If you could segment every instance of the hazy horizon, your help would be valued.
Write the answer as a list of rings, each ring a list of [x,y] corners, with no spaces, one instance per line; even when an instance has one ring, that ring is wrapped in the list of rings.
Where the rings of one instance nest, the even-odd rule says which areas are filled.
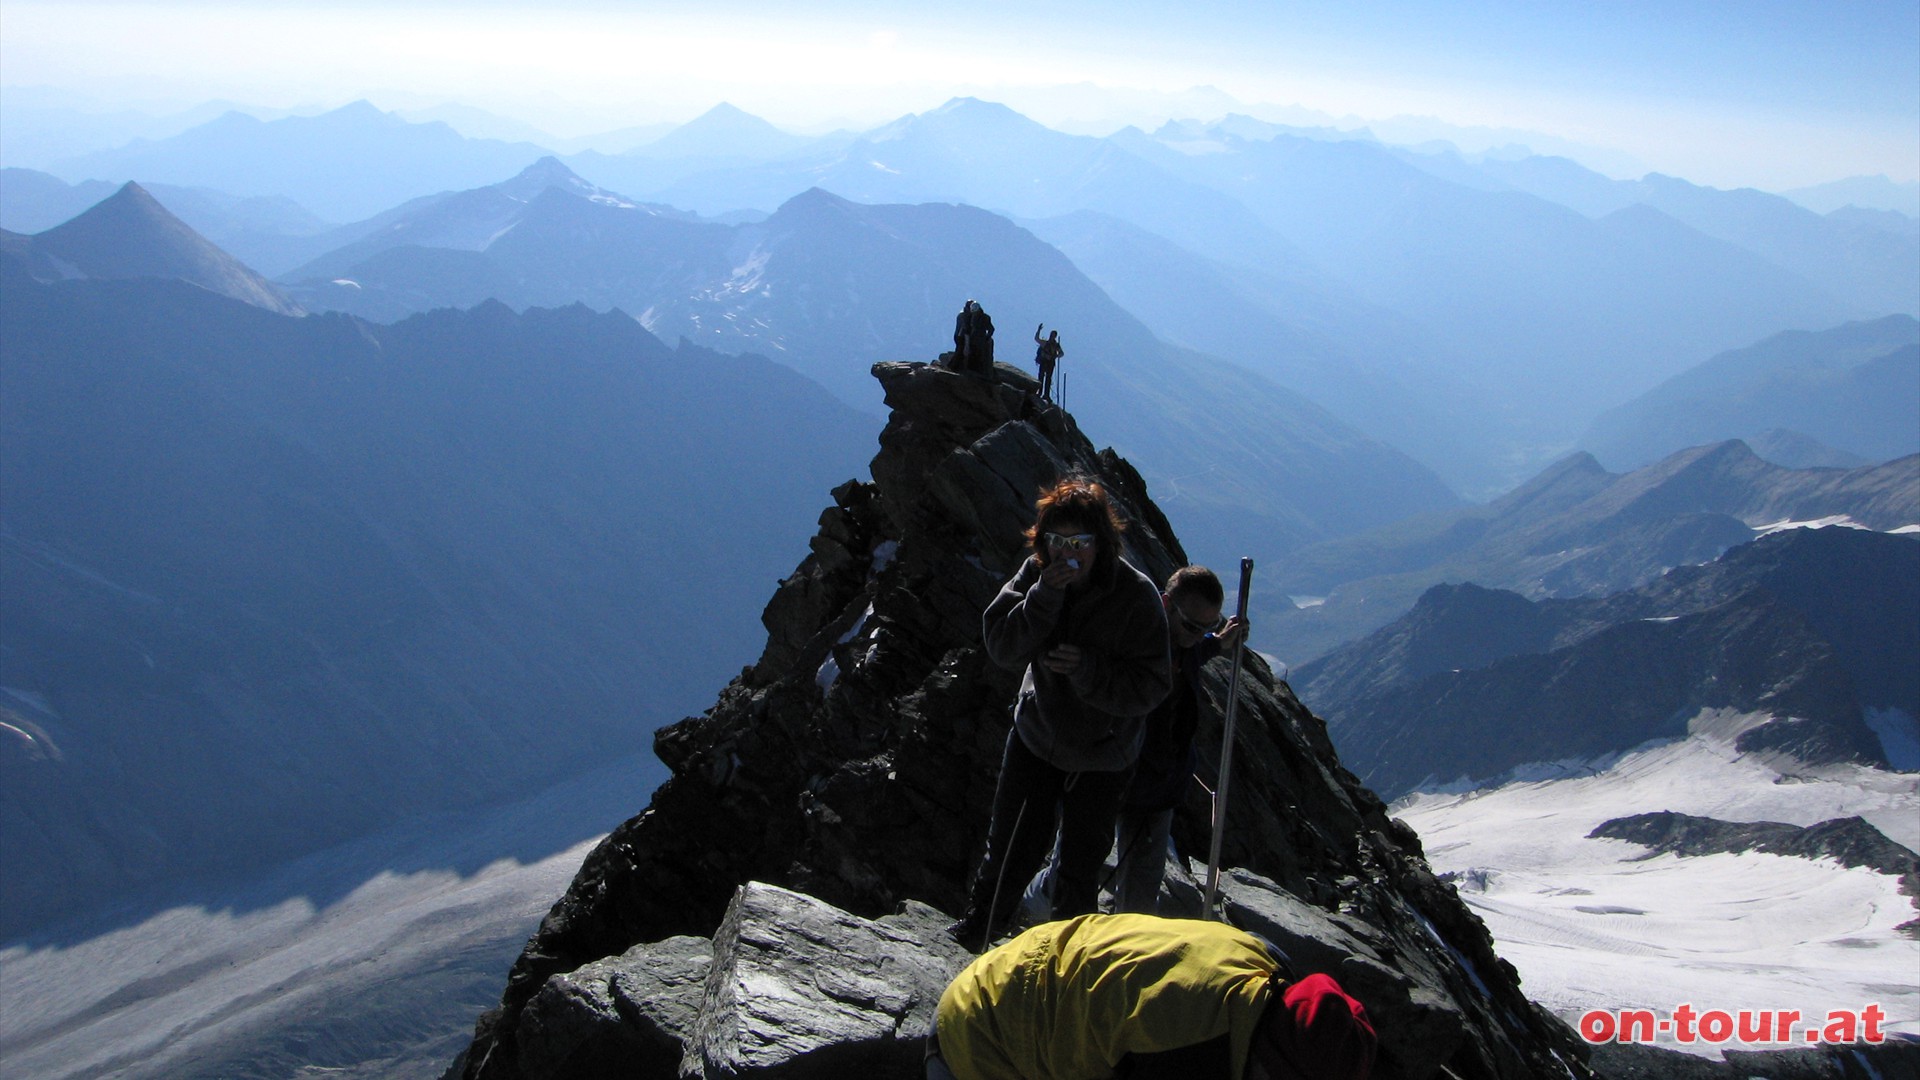
[[[1446,137],[1470,152],[1518,142],[1621,176],[1660,171],[1712,186],[1780,190],[1875,174],[1906,183],[1920,176],[1920,7],[1884,1],[1831,10],[1792,2],[1747,5],[1735,19],[1716,6],[1614,7],[1572,15],[1509,3],[1453,11],[1445,5],[1399,2],[1352,11],[1205,2],[1173,16],[1141,3],[1058,5],[1044,11],[994,0],[962,10],[922,11],[862,0],[815,5],[803,15],[757,0],[712,15],[675,5],[578,0],[536,13],[506,3],[266,4],[246,0],[61,2],[9,0],[0,5],[0,58],[10,95],[76,94],[82,107],[174,114],[213,100],[269,110],[319,111],[362,98],[403,113],[447,103],[476,107],[561,138],[690,119],[723,100],[794,132],[870,127],[965,95],[1000,101],[1051,127],[1090,134],[1238,111],[1280,123],[1370,127],[1394,143]]]

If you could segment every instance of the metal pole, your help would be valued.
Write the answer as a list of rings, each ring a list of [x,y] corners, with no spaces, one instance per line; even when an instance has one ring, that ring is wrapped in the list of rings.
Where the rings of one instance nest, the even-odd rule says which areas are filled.
[[[1238,697],[1246,637],[1244,632],[1234,651],[1234,660],[1224,721],[1219,775],[1213,802],[1212,832],[1203,913],[1203,918],[1217,918],[1218,877],[1225,826],[1225,818],[1231,771]],[[1249,557],[1242,557],[1238,604],[1238,618],[1245,622],[1254,561]]]

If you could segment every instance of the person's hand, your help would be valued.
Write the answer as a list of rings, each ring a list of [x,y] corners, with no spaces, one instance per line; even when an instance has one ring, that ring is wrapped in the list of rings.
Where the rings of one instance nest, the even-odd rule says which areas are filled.
[[[1041,580],[1044,586],[1053,589],[1064,589],[1081,579],[1089,570],[1086,558],[1079,556],[1055,555],[1041,570]],[[1082,563],[1077,569],[1069,564],[1070,560]]]
[[[1231,652],[1243,642],[1249,629],[1248,621],[1238,616],[1233,616],[1216,635],[1223,651]]]
[[[1081,665],[1083,653],[1080,647],[1072,644],[1060,644],[1043,656],[1042,663],[1049,671],[1061,675],[1071,675]]]

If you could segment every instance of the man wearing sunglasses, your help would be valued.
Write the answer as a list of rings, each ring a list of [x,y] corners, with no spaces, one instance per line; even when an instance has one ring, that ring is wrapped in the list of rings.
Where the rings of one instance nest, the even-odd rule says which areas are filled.
[[[1157,913],[1173,813],[1186,796],[1197,763],[1193,740],[1205,699],[1200,673],[1209,659],[1240,647],[1247,627],[1240,618],[1223,619],[1224,590],[1216,574],[1204,566],[1192,565],[1173,572],[1161,597],[1168,620],[1172,649],[1173,689],[1147,718],[1143,748],[1119,816],[1116,841],[1119,856],[1115,874],[1115,912]]]
[[[980,950],[1014,913],[1020,895],[1058,839],[1052,919],[1094,912],[1101,866],[1112,842],[1117,814],[1141,745],[1146,717],[1172,686],[1166,615],[1156,586],[1120,555],[1121,522],[1101,485],[1085,478],[1068,477],[1040,496],[1034,525],[1026,534],[1032,552],[983,613],[983,638],[988,657],[1004,668],[1024,671],[993,804],[986,851],[971,884],[967,911],[949,931],[967,947]]]

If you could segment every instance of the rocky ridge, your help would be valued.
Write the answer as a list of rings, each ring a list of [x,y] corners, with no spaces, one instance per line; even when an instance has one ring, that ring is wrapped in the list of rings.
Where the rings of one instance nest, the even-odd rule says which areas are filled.
[[[1603,597],[1537,600],[1471,584],[1434,586],[1399,621],[1296,670],[1302,693],[1328,721],[1352,768],[1390,799],[1422,785],[1466,779],[1480,784],[1532,763],[1604,757],[1651,739],[1681,737],[1704,711],[1729,709],[1768,718],[1749,730],[1727,733],[1743,751],[1783,750],[1808,763],[1855,760],[1887,765],[1886,750],[1864,721],[1866,707],[1920,714],[1920,674],[1904,661],[1920,644],[1920,547],[1908,537],[1848,528],[1787,529],[1739,546],[1703,566],[1681,566],[1639,588]]]
[[[1648,847],[1647,859],[1664,852],[1686,857],[1753,851],[1809,859],[1831,858],[1843,866],[1868,868],[1900,879],[1902,893],[1906,893],[1920,909],[1920,855],[1893,841],[1860,816],[1830,819],[1807,827],[1772,821],[1734,822],[1666,811],[1610,819],[1596,827],[1588,837],[1626,840]],[[1907,936],[1920,938],[1920,917],[1899,927]]]
[[[1267,619],[1270,648],[1298,667],[1389,623],[1411,609],[1425,590],[1442,583],[1467,581],[1520,593],[1533,600],[1602,596],[1650,583],[1671,568],[1705,564],[1779,523],[1845,517],[1869,530],[1890,531],[1920,523],[1920,454],[1855,469],[1787,469],[1763,461],[1742,441],[1690,448],[1630,474],[1609,474],[1590,454],[1574,453],[1519,487],[1483,506],[1415,518],[1292,552],[1272,583],[1274,593],[1324,596],[1324,602]]]
[[[1004,365],[988,380],[917,363],[874,365],[892,411],[867,481],[838,486],[807,556],[766,605],[767,646],[704,714],[660,730],[655,751],[674,773],[642,813],[615,829],[589,857],[512,968],[500,1006],[480,1019],[473,1044],[449,1074],[484,1080],[554,1076],[847,1076],[912,1076],[937,990],[965,958],[939,935],[940,911],[957,912],[982,837],[1018,675],[991,666],[980,647],[980,611],[1020,560],[1035,491],[1068,470],[1098,476],[1129,520],[1128,558],[1162,580],[1186,555],[1131,465],[1088,441],[1069,414],[1036,401],[1032,379]],[[1278,940],[1305,968],[1334,971],[1375,1013],[1384,1037],[1380,1077],[1433,1077],[1443,1065],[1462,1078],[1589,1076],[1578,1037],[1528,1000],[1477,918],[1429,870],[1416,837],[1340,764],[1320,722],[1256,656],[1243,679],[1234,796],[1224,853],[1227,915]],[[1174,839],[1182,852],[1204,852],[1206,804],[1198,794],[1177,816]],[[1213,705],[1198,738],[1217,748],[1229,666],[1220,660],[1205,675]]]

